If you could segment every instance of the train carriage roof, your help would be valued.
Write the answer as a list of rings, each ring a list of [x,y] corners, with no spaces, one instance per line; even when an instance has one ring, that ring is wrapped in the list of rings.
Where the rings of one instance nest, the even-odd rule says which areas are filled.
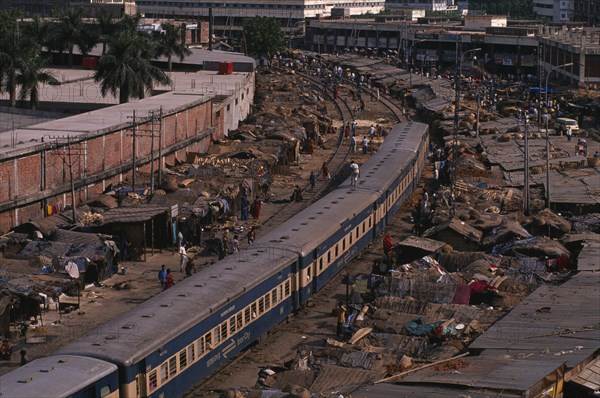
[[[197,272],[192,276],[184,279],[171,288],[153,297],[122,316],[110,321],[57,351],[58,353],[86,355],[107,360],[120,365],[128,366],[141,360],[168,343],[212,314],[218,311],[246,291],[250,291],[268,278],[284,270],[297,259],[296,255],[288,251],[275,248],[259,247],[244,250]],[[148,277],[157,278],[152,272]],[[216,323],[208,326],[214,327]]]
[[[19,398],[31,398],[64,397],[69,396],[93,384],[97,381],[117,371],[117,366],[108,362],[99,359],[66,355],[39,358],[0,377],[0,397]]]
[[[385,139],[378,152],[367,161],[361,168],[361,174],[357,189],[352,189],[349,179],[339,187],[286,222],[267,233],[256,244],[268,244],[284,246],[304,256],[316,248],[327,239],[336,233],[351,219],[377,200],[382,193],[391,185],[398,175],[395,171],[400,170],[410,163],[415,157],[425,135],[428,131],[428,125],[421,123],[408,122],[398,124],[393,128]]]
[[[363,190],[370,190],[375,192],[384,193],[391,185],[398,176],[398,171],[403,169],[411,164],[418,155],[417,151],[422,150],[426,151],[428,148],[420,148],[424,137],[428,131],[428,125],[422,123],[410,122],[396,124],[385,138],[383,143],[375,154],[364,164],[360,168],[360,176],[357,184],[357,188]],[[350,186],[350,178],[343,183]]]

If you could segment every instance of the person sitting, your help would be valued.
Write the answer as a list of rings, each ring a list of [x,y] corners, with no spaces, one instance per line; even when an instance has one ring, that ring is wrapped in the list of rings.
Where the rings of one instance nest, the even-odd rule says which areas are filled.
[[[0,360],[10,360],[12,355],[12,349],[9,344],[8,340],[5,339],[1,345],[0,346]]]

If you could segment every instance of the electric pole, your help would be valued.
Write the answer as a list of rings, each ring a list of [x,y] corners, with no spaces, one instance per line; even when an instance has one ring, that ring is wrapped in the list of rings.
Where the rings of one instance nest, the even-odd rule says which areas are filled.
[[[61,158],[68,168],[69,173],[70,191],[73,223],[76,223],[76,214],[75,191],[73,168],[75,164],[84,153],[85,155],[85,150],[80,149],[82,148],[73,149],[72,140],[71,136],[59,136],[57,137],[50,137],[51,139],[55,139],[55,148],[52,154],[61,157]],[[63,147],[61,152],[58,147]]]

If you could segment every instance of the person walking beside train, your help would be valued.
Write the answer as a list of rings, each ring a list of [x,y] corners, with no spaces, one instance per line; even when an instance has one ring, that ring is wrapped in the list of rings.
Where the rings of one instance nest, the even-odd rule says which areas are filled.
[[[179,271],[182,272],[184,271],[185,266],[187,262],[187,252],[184,244],[179,248]]]
[[[255,200],[254,201],[251,206],[251,212],[253,219],[258,220],[259,218],[262,205],[262,202],[259,196],[256,196]]]
[[[351,160],[350,169],[351,167],[351,185],[355,187],[360,174],[360,170],[358,164],[353,160]]]
[[[350,137],[350,150],[352,154],[356,153],[356,140],[355,136],[351,136],[353,137]]]
[[[316,183],[316,176],[314,172],[315,171],[311,171],[311,173],[309,177],[309,180],[311,191],[314,190]]]

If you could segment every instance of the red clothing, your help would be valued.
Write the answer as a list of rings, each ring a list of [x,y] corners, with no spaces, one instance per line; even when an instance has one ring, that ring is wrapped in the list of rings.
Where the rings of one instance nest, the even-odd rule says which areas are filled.
[[[171,287],[175,284],[175,282],[173,278],[172,274],[168,273],[170,274],[167,274],[165,282],[165,286],[164,288],[165,290]]]
[[[330,177],[328,164],[325,162],[324,162],[321,169],[322,171],[323,179],[329,179]]]
[[[262,202],[260,199],[256,199],[253,203],[251,207],[251,212],[254,219],[258,219],[260,215],[261,205],[262,207]]]
[[[387,253],[391,251],[393,246],[392,240],[390,235],[388,234],[385,235],[383,242],[383,247],[384,253]]]

